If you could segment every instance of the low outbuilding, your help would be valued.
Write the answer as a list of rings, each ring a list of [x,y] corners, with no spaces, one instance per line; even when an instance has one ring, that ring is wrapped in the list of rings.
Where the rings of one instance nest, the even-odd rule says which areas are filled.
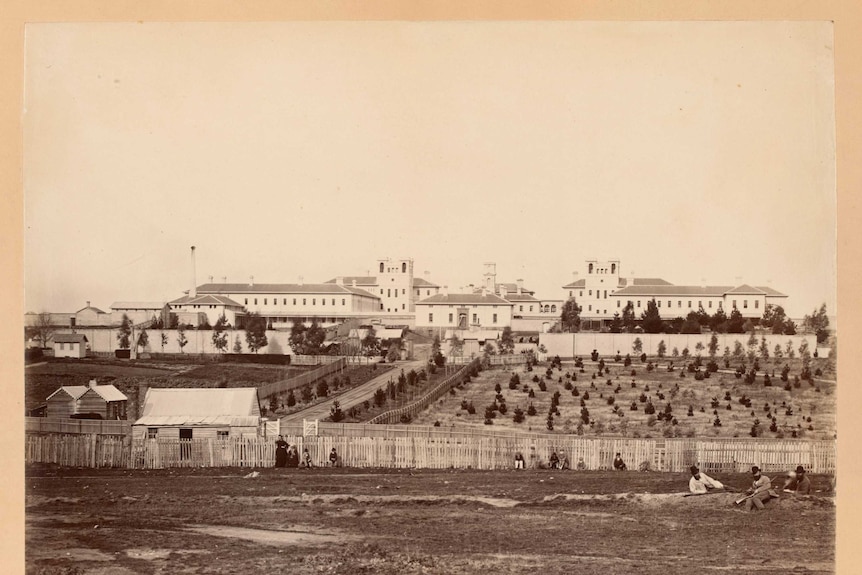
[[[88,340],[85,335],[74,333],[64,333],[62,334],[54,334],[53,339],[54,357],[81,358],[86,357]]]

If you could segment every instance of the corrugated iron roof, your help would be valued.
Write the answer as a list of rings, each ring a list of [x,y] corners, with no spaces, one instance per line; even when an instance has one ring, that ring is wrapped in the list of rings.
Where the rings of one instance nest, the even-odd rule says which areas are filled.
[[[644,296],[720,296],[724,295],[731,287],[725,286],[686,286],[664,285],[640,286],[635,285],[626,287],[619,290],[612,294],[612,297],[619,297],[639,295]]]
[[[204,294],[193,297],[187,295],[170,302],[173,305],[220,305],[243,308],[243,305],[226,296],[210,294]]]
[[[197,294],[275,294],[289,294],[293,293],[304,294],[331,294],[348,292],[350,286],[344,285],[338,285],[334,283],[300,284],[273,283],[265,284],[215,283],[210,284],[204,284],[196,288]]]
[[[342,285],[352,285],[353,281],[355,281],[357,285],[377,285],[377,278],[374,276],[342,276]],[[329,280],[323,283],[330,284],[335,284],[338,278],[334,278]]]
[[[260,416],[259,401],[256,388],[149,388],[146,395],[141,418],[134,423],[154,425],[156,421],[171,423],[158,423],[162,425],[205,424],[222,424],[235,418],[256,418]]]
[[[150,416],[144,415],[133,424],[135,425],[158,426],[219,426],[242,427],[255,427],[259,424],[260,420],[259,416]]]
[[[124,401],[128,400],[128,397],[117,389],[114,385],[110,384],[100,385],[90,386],[88,390],[91,390],[100,396],[101,398],[107,402],[120,401]]]
[[[109,307],[113,310],[134,309],[159,310],[162,310],[167,303],[165,302],[115,302]]]

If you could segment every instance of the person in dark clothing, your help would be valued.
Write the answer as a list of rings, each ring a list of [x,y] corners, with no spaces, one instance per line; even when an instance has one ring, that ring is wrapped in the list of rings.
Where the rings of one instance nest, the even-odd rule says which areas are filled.
[[[287,462],[287,457],[288,453],[287,451],[288,443],[284,440],[282,435],[279,435],[276,444],[276,450],[275,454],[276,456],[275,467],[285,467]]]
[[[296,445],[290,445],[287,451],[287,466],[291,468],[297,468],[299,465],[299,456],[298,451]]]
[[[332,448],[330,452],[329,457],[330,465],[334,467],[338,465],[339,459],[339,457],[337,453],[335,448]]]
[[[613,466],[615,470],[622,471],[626,470],[627,467],[622,458],[620,453],[618,452],[615,457],[613,462]]]
[[[557,452],[552,452],[550,456],[549,463],[549,468],[552,469],[557,469],[559,466],[559,459],[556,453]]]

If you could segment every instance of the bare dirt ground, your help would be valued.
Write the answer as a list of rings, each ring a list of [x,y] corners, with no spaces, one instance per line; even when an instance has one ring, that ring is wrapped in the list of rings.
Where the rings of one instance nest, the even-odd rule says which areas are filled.
[[[823,492],[808,497],[783,496],[761,512],[748,513],[733,506],[733,493],[684,498],[687,475],[626,472],[495,471],[447,470],[261,469],[259,477],[244,479],[249,469],[214,469],[145,471],[74,469],[40,466],[27,469],[27,572],[34,575],[298,573],[433,574],[503,573],[658,574],[692,573],[834,573],[835,509],[831,495]],[[737,487],[746,487],[748,476],[720,475],[717,479]],[[829,478],[814,476],[813,489],[828,489]]]

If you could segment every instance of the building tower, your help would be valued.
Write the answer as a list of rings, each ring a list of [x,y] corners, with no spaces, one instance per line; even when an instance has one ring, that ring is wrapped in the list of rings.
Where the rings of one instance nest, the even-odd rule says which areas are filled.
[[[378,295],[381,301],[381,312],[396,314],[406,314],[415,312],[415,297],[413,287],[414,263],[411,258],[392,259],[388,258],[381,258],[376,261],[377,283],[379,291]]]
[[[493,262],[487,262],[483,264],[484,266],[484,274],[483,287],[491,294],[495,294],[496,284],[496,264]]]

